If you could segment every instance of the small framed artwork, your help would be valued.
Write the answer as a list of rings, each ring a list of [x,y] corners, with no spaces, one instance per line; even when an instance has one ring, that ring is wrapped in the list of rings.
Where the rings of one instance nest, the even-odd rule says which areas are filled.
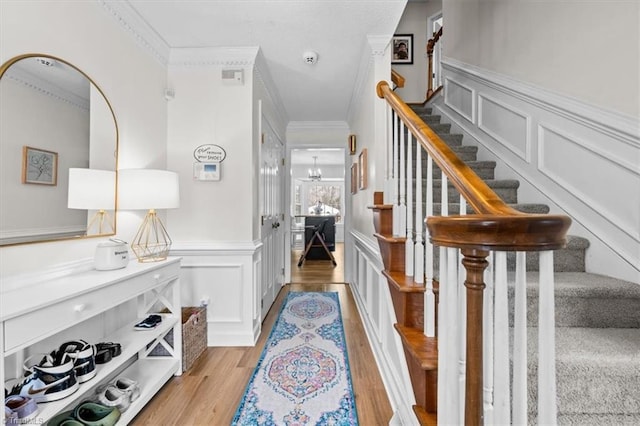
[[[392,39],[393,56],[392,57],[392,64],[413,64],[413,34],[395,34]]]
[[[365,147],[360,154],[358,160],[359,178],[358,182],[359,182],[358,188],[362,190],[367,188],[367,150]]]
[[[359,177],[358,172],[358,164],[354,162],[351,166],[351,193],[353,194],[357,193],[358,185],[358,181]]]
[[[348,138],[349,153],[350,155],[354,155],[356,152],[356,136],[355,134],[351,134]]]
[[[27,146],[23,146],[23,153],[22,178],[22,183],[31,184],[51,185],[53,186],[57,185],[58,154],[54,152]]]

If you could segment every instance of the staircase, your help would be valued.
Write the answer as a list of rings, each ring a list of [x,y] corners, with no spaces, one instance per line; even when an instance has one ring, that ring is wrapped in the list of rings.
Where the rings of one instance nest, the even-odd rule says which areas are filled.
[[[567,247],[554,253],[555,284],[557,424],[576,425],[640,425],[640,283],[633,283],[585,272],[585,253],[590,243],[583,238],[568,236]],[[382,204],[382,193],[375,193],[373,210],[376,234],[397,319],[396,329],[402,341],[417,405],[413,409],[421,425],[437,424],[437,408],[438,346],[436,337],[426,337],[424,333],[424,285],[414,282],[413,277],[405,275],[405,239],[392,236],[392,206]],[[507,203],[519,211],[530,213],[548,213],[548,207],[541,204],[519,204],[517,196],[518,180],[496,180],[494,176],[495,162],[477,160],[477,147],[463,145],[463,136],[450,133],[450,125],[441,123],[440,117],[432,114],[431,108],[421,106],[412,108],[433,131]],[[537,274],[527,273],[528,372],[529,378],[528,407],[528,425],[537,423],[537,394],[536,390],[537,358],[532,355],[537,353]],[[537,257],[527,255],[527,270],[537,271]],[[439,191],[434,191],[434,214],[440,213]],[[449,214],[458,214],[460,205],[449,202]],[[451,185],[448,200],[459,200],[457,192]],[[513,256],[508,256],[508,270],[514,270]],[[513,285],[509,291],[509,305],[513,305]],[[440,169],[434,171],[434,180],[440,177]],[[438,284],[434,282],[437,306]],[[426,176],[427,171],[424,165],[422,176]]]

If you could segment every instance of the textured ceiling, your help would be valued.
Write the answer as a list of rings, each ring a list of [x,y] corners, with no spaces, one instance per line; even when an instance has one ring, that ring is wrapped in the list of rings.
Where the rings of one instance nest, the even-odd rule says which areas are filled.
[[[180,1],[152,0],[126,0],[139,16],[170,48],[259,46],[289,120],[299,122],[346,121],[351,100],[364,54],[369,51],[367,36],[392,36],[406,4],[406,0],[243,0],[221,1],[184,0]],[[303,59],[304,51],[316,51],[319,59],[315,65],[306,64]]]

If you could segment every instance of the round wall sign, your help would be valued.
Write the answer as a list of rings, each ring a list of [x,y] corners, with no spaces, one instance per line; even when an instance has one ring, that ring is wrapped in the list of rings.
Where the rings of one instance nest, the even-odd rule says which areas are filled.
[[[194,151],[194,157],[197,161],[202,162],[222,162],[226,157],[226,152],[221,146],[213,144],[206,144],[197,147]]]

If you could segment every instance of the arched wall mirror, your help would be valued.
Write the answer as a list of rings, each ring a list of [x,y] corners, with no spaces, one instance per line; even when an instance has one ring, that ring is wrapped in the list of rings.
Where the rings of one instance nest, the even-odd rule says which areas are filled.
[[[118,136],[118,131],[114,113],[102,91],[86,74],[65,60],[45,54],[26,54],[11,59],[0,67],[0,207],[0,246],[115,234]]]

